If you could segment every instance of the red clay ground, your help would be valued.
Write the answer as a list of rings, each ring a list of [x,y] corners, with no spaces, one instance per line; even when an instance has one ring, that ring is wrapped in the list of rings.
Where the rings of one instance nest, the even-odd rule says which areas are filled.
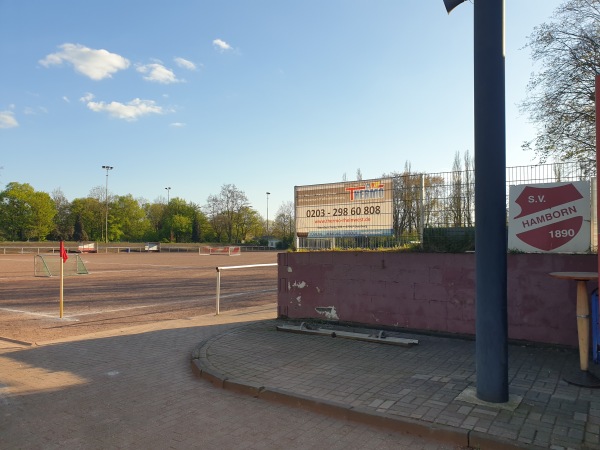
[[[34,254],[0,255],[0,340],[32,343],[155,321],[186,318],[215,312],[217,266],[230,266],[275,263],[277,252],[250,252],[235,256],[201,256],[196,253],[162,253],[83,254],[81,256],[90,274],[64,277],[64,316],[59,319],[59,277],[34,277]],[[221,311],[276,302],[277,266],[221,271]]]

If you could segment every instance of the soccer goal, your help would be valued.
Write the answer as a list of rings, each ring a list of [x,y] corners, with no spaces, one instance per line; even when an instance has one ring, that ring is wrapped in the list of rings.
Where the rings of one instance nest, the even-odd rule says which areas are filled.
[[[39,277],[45,277],[60,276],[60,265],[62,262],[62,257],[58,254],[54,254],[50,255],[34,255],[34,276]],[[80,256],[71,254],[64,264],[64,276],[87,274],[89,273],[83,261]]]
[[[237,256],[241,255],[241,246],[222,246],[218,247],[206,246],[201,246],[199,250],[199,255],[222,255]]]

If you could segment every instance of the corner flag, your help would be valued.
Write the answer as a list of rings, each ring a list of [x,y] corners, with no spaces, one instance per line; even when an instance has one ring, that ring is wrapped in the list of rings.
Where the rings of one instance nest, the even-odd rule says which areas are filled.
[[[64,246],[64,242],[62,241],[60,241],[60,257],[62,258],[63,262],[63,263],[67,261],[68,257],[67,252]]]

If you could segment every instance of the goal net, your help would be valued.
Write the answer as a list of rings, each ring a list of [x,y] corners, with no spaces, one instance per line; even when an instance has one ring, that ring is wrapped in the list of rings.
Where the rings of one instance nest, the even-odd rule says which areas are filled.
[[[217,247],[207,246],[201,246],[199,250],[199,255],[223,255],[236,256],[241,255],[241,246],[221,246]]]
[[[35,255],[34,260],[34,276],[45,277],[60,276],[60,265],[62,262],[62,257],[58,254],[53,254],[51,255]],[[89,273],[83,261],[79,255],[70,254],[67,260],[64,264],[64,276],[87,274]]]

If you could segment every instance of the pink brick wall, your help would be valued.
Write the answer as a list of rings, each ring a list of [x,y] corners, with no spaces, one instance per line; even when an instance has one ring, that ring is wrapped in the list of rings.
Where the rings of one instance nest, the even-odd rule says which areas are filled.
[[[475,333],[475,254],[368,252],[301,252],[278,254],[279,291],[278,296],[278,313],[279,317],[329,319],[369,325],[470,334]],[[597,255],[521,254],[509,254],[508,259],[508,308],[509,338],[545,343],[577,346],[575,311],[576,295],[575,282],[551,278],[547,273],[558,271],[597,271]],[[588,283],[589,292],[596,287],[596,283]]]

